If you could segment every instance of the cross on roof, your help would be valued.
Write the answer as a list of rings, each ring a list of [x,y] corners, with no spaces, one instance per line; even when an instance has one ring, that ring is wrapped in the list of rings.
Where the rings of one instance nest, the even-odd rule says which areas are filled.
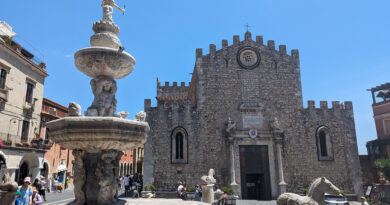
[[[249,29],[251,26],[250,27],[248,23],[246,24],[247,32],[249,32]]]

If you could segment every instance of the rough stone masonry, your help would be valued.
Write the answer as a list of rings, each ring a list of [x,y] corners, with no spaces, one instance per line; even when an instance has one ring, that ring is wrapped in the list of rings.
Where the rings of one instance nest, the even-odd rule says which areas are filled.
[[[197,49],[195,65],[189,85],[175,82],[171,86],[167,81],[163,86],[157,79],[157,106],[152,108],[150,99],[145,99],[145,110],[151,130],[145,148],[144,170],[146,184],[153,184],[161,191],[174,191],[180,179],[189,187],[201,182],[199,178],[211,168],[215,169],[218,186],[231,186],[242,199],[274,199],[280,194],[286,191],[300,193],[316,178],[323,176],[333,182],[336,186],[350,194],[362,194],[362,185],[355,130],[352,102],[332,102],[331,107],[322,100],[318,109],[313,101],[308,101],[307,108],[303,106],[299,56],[298,50],[293,50],[288,55],[285,45],[279,45],[279,51],[275,49],[274,41],[270,40],[264,46],[262,36],[257,36],[254,41],[249,31],[242,42],[237,35],[233,37],[233,44],[229,46],[227,40],[222,40],[222,48],[217,50],[215,45],[211,43],[209,54],[203,54],[202,49]]]

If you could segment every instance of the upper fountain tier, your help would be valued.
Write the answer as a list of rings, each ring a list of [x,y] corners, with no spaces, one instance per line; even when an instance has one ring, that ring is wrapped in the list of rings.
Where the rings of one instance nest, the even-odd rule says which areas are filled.
[[[80,71],[89,76],[96,79],[97,78],[108,77],[114,79],[119,79],[125,77],[133,71],[135,63],[135,59],[128,53],[123,51],[124,49],[118,37],[120,30],[118,26],[114,23],[112,18],[113,12],[113,7],[115,7],[122,11],[124,11],[115,4],[113,0],[103,0],[102,6],[103,10],[103,19],[95,22],[93,26],[93,30],[95,34],[91,36],[90,41],[91,47],[84,48],[75,53],[75,65]]]

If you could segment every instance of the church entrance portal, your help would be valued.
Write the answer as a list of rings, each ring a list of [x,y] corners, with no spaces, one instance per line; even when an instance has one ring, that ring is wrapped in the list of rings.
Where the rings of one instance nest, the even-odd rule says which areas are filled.
[[[241,185],[242,197],[243,199],[264,200],[271,200],[271,195],[270,174],[269,167],[268,146],[264,145],[246,145],[244,146],[239,146],[240,160]]]

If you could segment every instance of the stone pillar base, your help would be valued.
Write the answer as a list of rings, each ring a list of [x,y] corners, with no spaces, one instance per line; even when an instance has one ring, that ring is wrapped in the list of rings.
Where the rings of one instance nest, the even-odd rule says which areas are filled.
[[[123,153],[121,151],[111,150],[97,150],[97,152],[90,152],[79,150],[74,150],[73,153],[75,157],[76,167],[75,165],[74,185],[75,201],[71,204],[90,204],[103,205],[116,204],[118,201],[118,189],[119,161]]]
[[[8,192],[10,191],[1,191],[0,189],[0,194],[1,204],[13,204],[16,194],[16,191]]]

